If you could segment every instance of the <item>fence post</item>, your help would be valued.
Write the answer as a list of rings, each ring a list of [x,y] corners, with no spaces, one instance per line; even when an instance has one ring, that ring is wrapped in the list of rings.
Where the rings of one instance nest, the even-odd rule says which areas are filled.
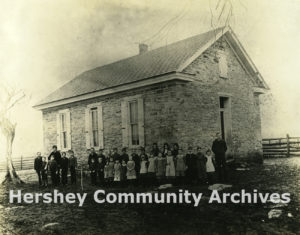
[[[287,157],[290,157],[290,147],[289,134],[286,135],[287,139]]]
[[[21,154],[21,161],[20,166],[22,171],[22,162],[23,156]]]

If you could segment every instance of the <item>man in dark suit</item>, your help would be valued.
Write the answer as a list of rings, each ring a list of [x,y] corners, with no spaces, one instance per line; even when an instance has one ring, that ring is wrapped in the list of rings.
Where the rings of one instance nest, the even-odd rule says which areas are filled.
[[[120,157],[122,163],[123,160],[127,163],[129,159],[129,157],[127,153],[126,152],[126,147],[122,148],[122,153]]]
[[[112,155],[114,162],[117,160],[120,162],[121,162],[121,156],[118,152],[118,149],[117,148],[113,148],[113,154]]]
[[[90,167],[92,160],[93,158],[94,160],[94,165],[97,165],[98,167],[98,157],[97,153],[96,153],[94,148],[92,147],[90,150],[90,152],[88,158],[88,163],[89,167]]]
[[[42,157],[40,151],[39,153],[38,151],[37,156],[34,161],[34,168],[38,176],[39,184],[40,187],[42,185],[41,172],[41,171],[43,167],[43,162]]]
[[[51,158],[51,156],[53,156],[55,161],[56,161],[57,167],[57,183],[58,185],[60,181],[60,177],[61,161],[61,155],[59,151],[58,152],[57,147],[58,146],[54,145],[53,144],[52,151],[49,156],[48,158],[48,162]]]
[[[227,179],[226,168],[226,163],[225,154],[227,150],[227,145],[225,141],[226,140],[223,140],[220,134],[221,133],[216,133],[216,138],[213,142],[212,146],[212,150],[215,155],[216,167],[217,172],[219,181],[222,182]]]

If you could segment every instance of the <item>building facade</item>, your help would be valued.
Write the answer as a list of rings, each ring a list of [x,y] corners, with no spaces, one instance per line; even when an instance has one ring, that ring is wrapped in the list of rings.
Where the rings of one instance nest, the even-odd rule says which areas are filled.
[[[86,155],[86,150],[92,147],[108,149],[115,147],[120,148],[124,147],[135,148],[142,146],[149,150],[155,141],[161,146],[165,143],[178,143],[185,151],[189,145],[210,148],[216,132],[220,132],[228,144],[228,152],[242,157],[253,151],[261,151],[261,127],[259,101],[259,95],[268,88],[263,79],[229,27],[216,30],[147,52],[144,47],[140,55],[89,71],[76,78],[35,106],[43,112],[43,120],[44,142],[45,151],[49,152],[53,144],[57,144],[59,149],[63,151],[72,149],[80,159],[84,159]],[[86,87],[90,86],[89,91],[84,90],[77,94],[81,86]],[[118,76],[122,76],[112,84],[108,84]],[[97,89],[99,82],[102,87]]]

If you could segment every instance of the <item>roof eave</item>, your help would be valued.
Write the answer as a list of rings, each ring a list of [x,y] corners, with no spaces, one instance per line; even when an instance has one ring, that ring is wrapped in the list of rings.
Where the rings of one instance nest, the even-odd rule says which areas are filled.
[[[114,87],[84,94],[55,101],[46,103],[39,104],[32,107],[38,110],[44,110],[46,109],[55,107],[69,104],[94,98],[117,93],[143,87],[160,83],[174,80],[178,80],[188,82],[193,80],[194,75],[180,72],[173,72],[169,73],[153,77],[130,83],[124,84]]]

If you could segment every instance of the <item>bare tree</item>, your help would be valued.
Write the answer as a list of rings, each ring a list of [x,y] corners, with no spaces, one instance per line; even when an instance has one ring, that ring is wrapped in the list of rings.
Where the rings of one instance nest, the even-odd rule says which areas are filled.
[[[1,97],[2,95],[0,110],[0,130],[6,141],[6,175],[2,184],[10,182],[11,183],[24,183],[19,177],[14,168],[12,160],[12,149],[13,143],[15,136],[16,124],[11,120],[10,115],[11,110],[18,104],[19,104],[21,100],[25,98],[25,93],[21,90],[17,90],[16,88],[12,88],[4,84],[1,84]]]

